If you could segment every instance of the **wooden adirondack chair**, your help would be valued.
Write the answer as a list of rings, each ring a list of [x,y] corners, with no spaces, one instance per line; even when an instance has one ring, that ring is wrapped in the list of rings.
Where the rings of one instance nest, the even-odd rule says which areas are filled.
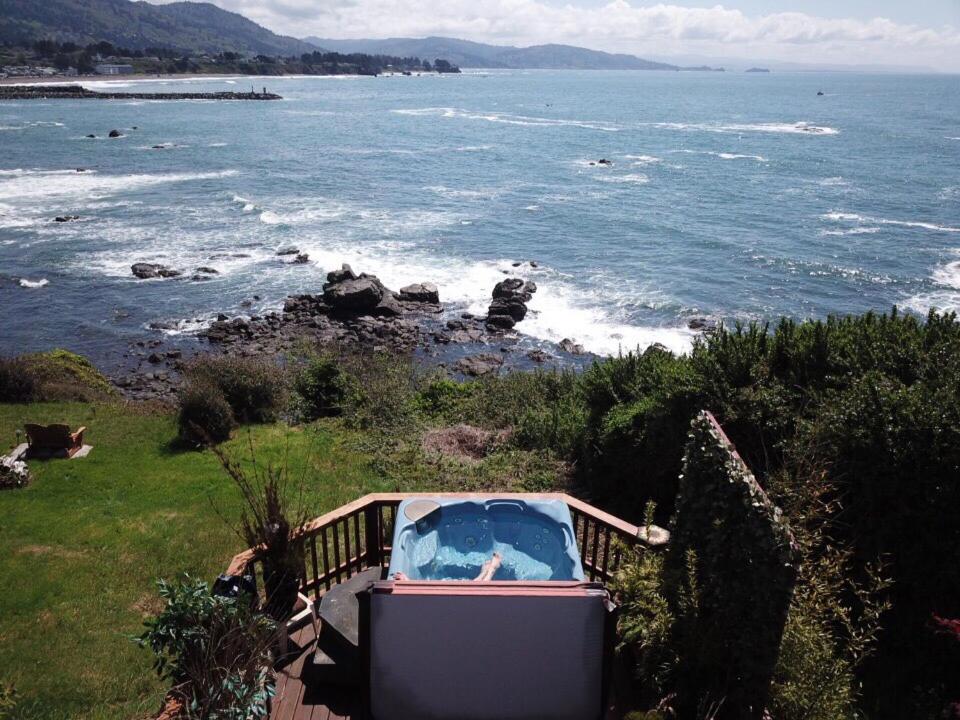
[[[87,428],[81,427],[75,432],[71,432],[69,426],[61,424],[54,424],[46,426],[34,424],[25,424],[28,443],[28,457],[36,458],[51,457],[61,457],[70,458],[83,447],[83,434]]]

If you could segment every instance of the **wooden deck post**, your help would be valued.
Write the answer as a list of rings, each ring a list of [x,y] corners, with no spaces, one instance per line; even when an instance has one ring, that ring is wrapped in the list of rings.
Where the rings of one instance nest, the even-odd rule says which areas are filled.
[[[379,503],[375,501],[368,504],[363,510],[365,531],[364,535],[366,552],[366,563],[367,567],[378,567],[381,563],[381,533],[379,517]]]

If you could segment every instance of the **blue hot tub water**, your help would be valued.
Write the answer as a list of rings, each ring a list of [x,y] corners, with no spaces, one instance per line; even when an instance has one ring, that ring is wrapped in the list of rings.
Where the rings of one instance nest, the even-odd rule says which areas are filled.
[[[478,575],[483,564],[497,551],[502,557],[502,564],[495,574],[493,580],[583,580],[584,576],[577,549],[569,507],[559,500],[528,501],[524,500],[487,500],[433,499],[438,508],[415,522],[408,518],[405,512],[408,503],[425,501],[421,498],[403,501],[398,508],[389,573],[403,572],[412,580],[472,580]]]

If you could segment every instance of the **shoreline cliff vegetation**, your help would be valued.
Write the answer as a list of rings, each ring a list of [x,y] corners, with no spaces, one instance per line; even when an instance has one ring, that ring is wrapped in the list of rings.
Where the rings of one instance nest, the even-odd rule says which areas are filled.
[[[235,455],[252,445],[259,459],[286,461],[304,472],[305,509],[314,516],[370,491],[572,490],[631,522],[670,524],[692,420],[703,408],[712,411],[793,532],[797,546],[797,577],[767,707],[776,718],[939,718],[959,696],[960,645],[937,629],[960,614],[960,349],[960,327],[954,314],[917,316],[890,313],[717,328],[681,357],[656,347],[600,361],[584,371],[513,372],[464,382],[416,364],[409,356],[307,347],[282,359],[197,358],[187,371],[178,407],[122,401],[81,358],[61,353],[0,361],[0,431],[10,445],[23,423],[60,421],[87,426],[93,453],[80,462],[31,462],[32,484],[0,494],[0,569],[9,581],[0,589],[1,687],[15,688],[18,717],[125,717],[154,710],[162,694],[145,657],[123,640],[158,609],[149,588],[155,577],[214,577],[238,547],[222,516],[236,515],[240,503],[208,443]],[[617,582],[622,607],[618,657],[633,690],[621,699],[635,709],[632,718],[667,719],[675,707],[695,707],[712,698],[683,697],[683,668],[706,664],[686,628],[696,627],[696,587],[670,599],[678,578],[658,554],[641,552]],[[45,635],[63,639],[56,654],[35,641]]]

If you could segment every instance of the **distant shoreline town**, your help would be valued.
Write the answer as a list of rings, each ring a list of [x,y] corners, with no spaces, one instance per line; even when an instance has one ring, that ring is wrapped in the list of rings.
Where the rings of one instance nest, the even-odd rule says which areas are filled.
[[[0,81],[7,83],[28,80],[59,80],[83,77],[160,76],[246,75],[252,76],[317,75],[360,75],[373,76],[392,73],[408,75],[428,73],[449,74],[460,73],[460,68],[441,58],[429,59],[362,53],[342,53],[317,50],[294,56],[278,56],[224,51],[217,53],[196,52],[190,53],[164,48],[130,49],[116,46],[106,41],[80,46],[72,42],[59,43],[54,40],[38,40],[29,45],[0,48]]]

